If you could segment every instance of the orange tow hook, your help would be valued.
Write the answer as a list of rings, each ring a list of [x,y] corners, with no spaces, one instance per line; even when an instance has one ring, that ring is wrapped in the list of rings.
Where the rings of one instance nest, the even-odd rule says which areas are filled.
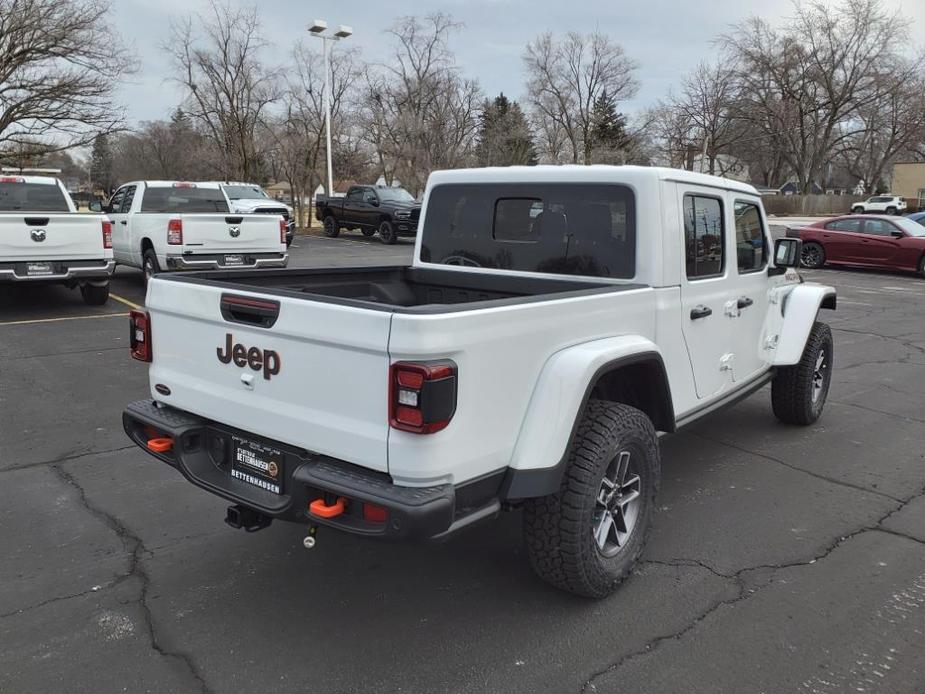
[[[148,440],[146,445],[150,451],[158,453],[165,453],[172,450],[174,442],[172,438],[168,437],[161,437],[159,438],[153,438]]]
[[[333,518],[343,514],[347,500],[343,497],[338,497],[335,503],[331,505],[327,505],[322,497],[311,502],[309,510],[312,515],[323,518]]]

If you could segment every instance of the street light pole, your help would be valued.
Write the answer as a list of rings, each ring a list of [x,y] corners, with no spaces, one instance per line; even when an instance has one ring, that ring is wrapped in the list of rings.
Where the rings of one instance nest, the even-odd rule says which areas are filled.
[[[327,179],[327,187],[326,191],[328,196],[333,196],[332,148],[331,123],[331,86],[328,42],[337,41],[351,36],[353,32],[351,27],[341,25],[332,37],[322,35],[327,29],[327,21],[316,19],[309,28],[310,35],[322,39],[323,47],[324,91],[323,100],[325,115],[326,149]]]

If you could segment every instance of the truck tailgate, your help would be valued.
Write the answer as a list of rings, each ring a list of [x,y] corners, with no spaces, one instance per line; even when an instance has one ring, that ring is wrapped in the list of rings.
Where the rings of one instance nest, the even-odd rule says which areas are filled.
[[[278,252],[285,251],[284,243],[281,243],[279,218],[273,215],[263,214],[187,214],[182,216],[184,244],[189,251],[213,253]]]
[[[110,251],[103,248],[102,216],[71,213],[4,213],[0,214],[0,260],[13,261],[70,259],[79,260],[98,260],[112,255]]]
[[[314,452],[333,456],[375,470],[387,472],[388,410],[388,341],[391,313],[300,299],[262,296],[251,292],[238,292],[189,281],[156,278],[149,284],[146,305],[151,317],[153,360],[150,371],[151,393],[156,400],[236,428]],[[246,306],[240,311],[226,300],[222,309],[223,296],[279,303],[278,318],[270,327],[255,326]],[[169,388],[170,395],[161,395],[154,387],[159,384]]]

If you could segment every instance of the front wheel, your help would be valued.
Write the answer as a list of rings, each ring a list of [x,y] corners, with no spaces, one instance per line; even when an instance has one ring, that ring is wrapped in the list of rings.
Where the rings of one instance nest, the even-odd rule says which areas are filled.
[[[378,230],[381,241],[388,245],[392,245],[396,243],[397,239],[397,233],[394,228],[394,226],[387,220],[381,222]]]
[[[100,286],[88,284],[82,284],[80,287],[82,298],[85,303],[92,306],[103,305],[108,301],[109,295],[109,282],[104,285]]]
[[[810,242],[803,245],[801,255],[801,264],[805,267],[811,269],[816,269],[822,267],[825,263],[826,258],[824,249],[819,243]]]
[[[898,212],[897,208],[895,207],[888,207],[886,210],[886,214],[891,216],[895,216]]]
[[[923,255],[923,256],[920,260],[918,269],[919,273],[922,277],[925,277],[925,255]]]
[[[329,215],[324,218],[323,227],[325,235],[329,238],[335,238],[339,236],[340,229],[336,221],[333,216]]]
[[[772,408],[775,415],[779,420],[787,424],[806,425],[814,423],[822,413],[830,386],[834,359],[834,345],[830,328],[826,323],[815,322],[808,337],[801,360],[796,365],[777,368],[772,383]]]
[[[610,594],[629,574],[643,549],[651,522],[660,475],[660,461],[656,433],[651,421],[644,413],[628,405],[600,400],[590,400],[572,441],[560,489],[554,494],[525,501],[524,509],[524,535],[527,553],[532,567],[542,579],[556,587],[585,597],[600,598]]]
[[[861,214],[864,212],[864,208],[859,206],[852,208],[851,212],[854,214]]]

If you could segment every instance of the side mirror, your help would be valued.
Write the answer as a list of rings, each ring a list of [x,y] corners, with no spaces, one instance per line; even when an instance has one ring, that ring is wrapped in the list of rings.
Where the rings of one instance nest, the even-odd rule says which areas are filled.
[[[97,200],[93,200],[89,202],[88,207],[89,211],[94,212],[103,212],[103,207],[101,201]]]
[[[903,238],[905,235],[902,231],[898,230],[895,230],[891,231],[891,236],[895,238]]]
[[[795,238],[781,238],[775,242],[774,265],[779,268],[784,268],[799,267],[801,258],[802,246],[802,240]]]
[[[371,205],[375,207],[379,207],[380,205],[380,201],[376,198],[370,198],[368,201]]]

